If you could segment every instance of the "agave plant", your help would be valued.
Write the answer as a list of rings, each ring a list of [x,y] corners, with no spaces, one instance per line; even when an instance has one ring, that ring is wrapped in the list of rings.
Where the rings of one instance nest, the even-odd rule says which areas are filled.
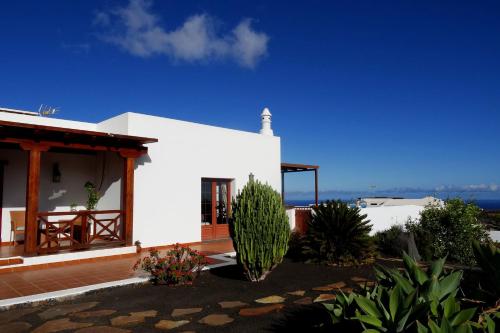
[[[304,254],[310,261],[317,262],[322,262],[332,264],[340,264],[357,263],[365,261],[370,258],[373,250],[373,246],[369,234],[371,228],[370,221],[366,219],[367,215],[360,214],[359,208],[351,208],[341,201],[327,201],[318,206],[313,209],[312,218],[308,226],[307,232],[304,238],[304,245],[303,250]]]
[[[404,270],[402,274],[397,270],[379,266],[376,270],[377,285],[372,289],[365,290],[365,296],[354,293],[348,296],[340,294],[332,304],[324,304],[330,314],[333,324],[357,321],[360,327],[359,331],[368,332],[416,332],[420,333],[457,332],[471,332],[475,331],[493,333],[495,329],[495,322],[500,316],[497,312],[481,315],[479,322],[472,321],[476,316],[476,308],[461,309],[460,303],[456,298],[462,275],[462,271],[447,273],[443,271],[445,258],[433,262],[425,272],[412,258],[404,254]]]

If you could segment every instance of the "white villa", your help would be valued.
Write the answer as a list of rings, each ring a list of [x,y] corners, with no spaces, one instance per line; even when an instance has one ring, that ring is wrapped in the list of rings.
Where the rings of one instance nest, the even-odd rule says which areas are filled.
[[[19,255],[27,259],[48,253],[64,253],[70,258],[89,255],[80,253],[101,251],[70,251],[82,248],[114,249],[115,253],[135,251],[134,244],[139,241],[143,247],[153,247],[178,243],[192,243],[229,237],[228,226],[231,200],[252,176],[281,192],[284,172],[297,171],[315,171],[317,189],[317,170],[295,164],[281,164],[280,138],[274,135],[271,126],[271,115],[267,107],[261,115],[262,127],[259,134],[134,113],[125,113],[98,123],[80,122],[40,116],[33,112],[0,108],[0,241],[2,245],[22,244]],[[87,207],[87,193],[84,185],[88,182],[94,184],[101,197],[94,208]]]

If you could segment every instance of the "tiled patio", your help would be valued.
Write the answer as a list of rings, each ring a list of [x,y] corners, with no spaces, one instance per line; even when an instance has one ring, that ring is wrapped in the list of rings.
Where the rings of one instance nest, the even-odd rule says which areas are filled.
[[[140,273],[132,270],[133,265],[140,257],[140,255],[136,255],[125,258],[112,259],[86,263],[68,264],[50,268],[29,271],[8,273],[0,274],[0,300],[49,292],[120,280],[138,276]],[[221,240],[191,245],[190,247],[199,251],[206,255],[215,255],[234,251],[231,240]],[[218,262],[214,259],[210,259],[212,265]],[[148,251],[142,251],[141,256],[147,255]]]

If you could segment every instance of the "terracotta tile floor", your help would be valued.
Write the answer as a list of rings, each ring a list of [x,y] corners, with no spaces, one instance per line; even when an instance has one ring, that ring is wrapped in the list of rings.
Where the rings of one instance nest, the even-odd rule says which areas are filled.
[[[141,273],[136,272],[131,269],[140,256],[138,255],[129,258],[113,259],[92,263],[84,263],[29,271],[0,274],[0,300],[4,299],[30,295],[101,283],[125,279],[137,276]],[[231,240],[223,240],[219,241],[206,242],[196,245],[189,246],[207,255],[211,255],[230,252],[234,251]],[[211,264],[217,263],[217,260],[210,259]],[[147,251],[143,251],[142,256],[147,255]]]

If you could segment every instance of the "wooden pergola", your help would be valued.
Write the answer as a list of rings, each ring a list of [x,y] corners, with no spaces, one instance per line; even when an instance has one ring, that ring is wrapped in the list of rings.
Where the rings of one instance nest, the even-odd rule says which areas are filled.
[[[283,203],[285,200],[285,173],[302,172],[314,172],[315,190],[315,205],[318,206],[318,174],[319,166],[315,165],[298,164],[288,163],[281,163],[281,174],[282,178],[281,181],[282,188],[281,190]]]
[[[48,151],[59,152],[84,151],[104,151],[115,152],[123,158],[122,197],[123,244],[132,245],[133,221],[133,208],[134,174],[135,159],[147,153],[147,148],[145,144],[157,142],[158,139],[91,131],[4,121],[0,121],[0,147],[19,148],[27,152],[28,165],[27,172],[26,193],[24,255],[34,255],[40,252],[37,248],[38,226],[38,220],[45,215],[39,212],[40,168],[41,154]],[[84,222],[82,228],[86,227]]]

